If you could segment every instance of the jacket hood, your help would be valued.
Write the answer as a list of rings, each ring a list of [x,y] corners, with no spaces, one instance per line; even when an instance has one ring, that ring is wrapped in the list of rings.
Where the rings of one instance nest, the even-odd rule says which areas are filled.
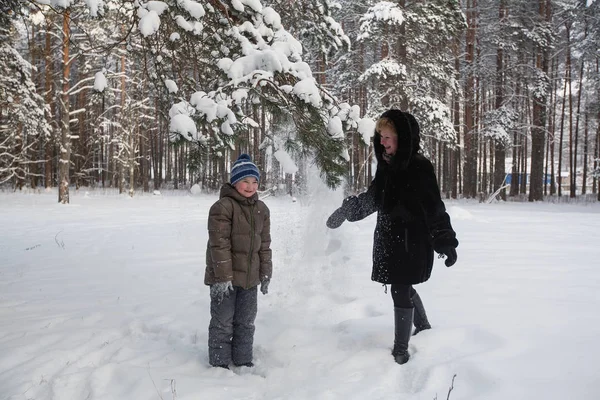
[[[242,204],[246,204],[250,205],[255,203],[258,199],[258,193],[255,193],[252,197],[248,198],[242,195],[236,190],[234,186],[229,183],[224,183],[220,190],[220,194],[219,198],[228,197],[232,198]]]
[[[396,152],[389,163],[392,168],[405,169],[414,155],[420,150],[420,128],[415,118],[412,114],[395,109],[391,109],[383,113],[380,118],[387,118],[391,120],[398,136],[398,146]],[[379,165],[386,162],[383,158],[384,148],[381,144],[381,135],[376,131],[374,135],[374,150]]]

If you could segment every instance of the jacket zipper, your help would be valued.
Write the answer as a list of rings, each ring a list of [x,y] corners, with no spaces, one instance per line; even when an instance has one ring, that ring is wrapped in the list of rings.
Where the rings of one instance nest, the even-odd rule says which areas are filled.
[[[250,227],[251,225],[250,233],[251,237],[250,238],[250,246],[248,258],[248,262],[247,277],[246,284],[245,288],[247,289],[249,285],[249,280],[252,262],[254,235],[254,205],[250,205]]]

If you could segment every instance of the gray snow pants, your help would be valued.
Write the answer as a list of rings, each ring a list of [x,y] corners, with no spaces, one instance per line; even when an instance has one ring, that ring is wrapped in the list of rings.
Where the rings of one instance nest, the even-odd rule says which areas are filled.
[[[254,323],[257,313],[257,286],[246,290],[236,286],[221,302],[211,296],[211,318],[209,326],[208,344],[209,352],[209,363],[213,366],[227,366],[232,362],[236,365],[242,365],[253,361],[253,340],[255,329]]]

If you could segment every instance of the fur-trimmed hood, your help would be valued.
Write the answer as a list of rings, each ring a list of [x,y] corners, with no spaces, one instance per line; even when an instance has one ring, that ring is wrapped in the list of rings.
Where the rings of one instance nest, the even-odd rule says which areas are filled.
[[[380,118],[388,118],[393,122],[398,138],[398,145],[396,153],[391,159],[390,166],[394,169],[406,169],[411,159],[420,149],[420,128],[418,122],[412,114],[395,109],[391,109],[383,113]],[[381,135],[376,131],[374,135],[374,150],[379,165],[385,162],[383,158],[384,147],[381,144]]]

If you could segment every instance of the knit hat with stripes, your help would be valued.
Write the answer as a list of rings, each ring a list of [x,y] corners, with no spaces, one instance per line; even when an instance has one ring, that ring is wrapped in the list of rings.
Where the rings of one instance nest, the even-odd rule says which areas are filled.
[[[239,181],[247,177],[255,177],[260,182],[260,174],[259,170],[255,164],[251,160],[250,156],[247,154],[241,154],[238,158],[234,163],[230,175],[230,182],[233,186]]]

